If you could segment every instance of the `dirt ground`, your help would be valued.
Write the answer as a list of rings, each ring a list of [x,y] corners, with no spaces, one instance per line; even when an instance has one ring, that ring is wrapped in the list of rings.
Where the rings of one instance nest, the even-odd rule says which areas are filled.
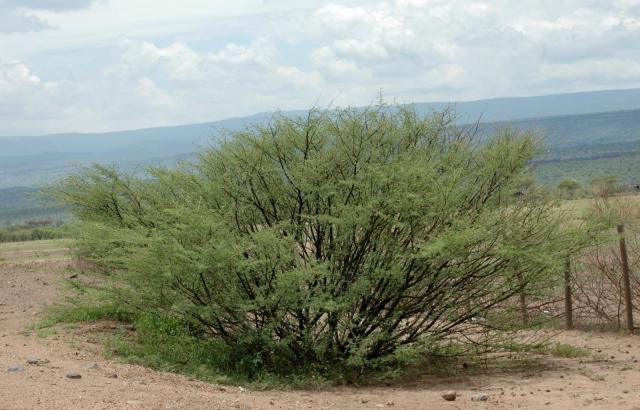
[[[68,261],[50,257],[38,261],[28,260],[23,253],[16,260],[15,250],[7,251],[4,258],[0,247],[0,367],[0,409],[323,409],[370,409],[383,408],[406,409],[575,409],[579,408],[622,409],[640,409],[640,337],[611,334],[591,334],[574,331],[561,334],[558,340],[591,350],[595,356],[581,359],[548,358],[543,365],[516,371],[506,371],[456,378],[424,378],[408,384],[374,387],[339,387],[316,391],[250,391],[234,386],[222,386],[195,381],[179,375],[159,372],[106,359],[100,356],[98,347],[87,342],[88,335],[70,329],[68,334],[41,335],[24,331],[39,319],[43,306],[61,301],[60,279],[69,274],[65,269]],[[440,394],[448,390],[456,390],[458,397],[452,402],[444,401]],[[489,396],[486,402],[471,401],[471,396],[484,392]],[[70,379],[65,376],[70,372],[79,372],[81,379]],[[27,364],[29,358],[39,358],[38,364]],[[20,371],[8,371],[15,364],[20,366]],[[98,364],[95,368],[87,367],[92,363]]]

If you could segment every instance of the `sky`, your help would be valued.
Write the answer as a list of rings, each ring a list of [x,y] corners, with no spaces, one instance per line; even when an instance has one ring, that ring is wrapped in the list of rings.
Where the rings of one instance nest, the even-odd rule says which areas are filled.
[[[461,101],[495,97],[539,95],[581,91],[640,87],[640,0],[355,0],[351,1],[281,0],[0,0],[0,135],[33,135],[64,132],[96,132],[211,121],[269,111],[333,105],[365,105],[376,101],[380,93],[390,102]]]

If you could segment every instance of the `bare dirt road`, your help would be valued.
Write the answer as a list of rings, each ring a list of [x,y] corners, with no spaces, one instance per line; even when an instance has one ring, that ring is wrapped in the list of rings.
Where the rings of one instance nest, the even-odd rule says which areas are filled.
[[[0,409],[307,409],[374,409],[378,408],[409,409],[575,409],[579,408],[608,409],[640,409],[640,337],[572,332],[559,335],[562,341],[590,349],[595,357],[579,359],[548,358],[544,365],[516,371],[502,372],[449,379],[427,377],[408,384],[374,387],[339,387],[318,391],[244,391],[236,386],[221,386],[194,381],[182,376],[154,371],[105,359],[100,356],[98,347],[87,342],[89,335],[73,328],[66,333],[42,337],[35,332],[26,333],[25,329],[39,319],[43,306],[63,299],[58,282],[65,274],[66,261],[54,259],[8,262],[6,257],[3,263],[0,259]],[[448,403],[440,395],[447,390],[456,390],[458,398]],[[484,392],[489,396],[486,402],[471,401],[471,396]],[[70,379],[65,376],[71,372],[79,373],[81,379]],[[40,360],[35,364],[26,363],[30,358]],[[98,365],[94,368],[87,368],[93,363]]]

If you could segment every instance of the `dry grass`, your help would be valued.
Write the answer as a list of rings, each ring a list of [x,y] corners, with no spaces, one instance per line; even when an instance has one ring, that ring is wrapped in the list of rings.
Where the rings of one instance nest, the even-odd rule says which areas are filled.
[[[53,240],[30,241],[22,242],[0,243],[0,264],[6,264],[22,262],[58,260],[63,260],[71,258],[70,240],[64,239],[57,239]]]
[[[563,210],[575,212],[578,215],[582,215],[590,210],[593,206],[596,200],[592,198],[582,198],[584,199],[570,200],[563,201],[561,207]],[[626,195],[622,196],[609,197],[609,200],[612,204],[620,206],[629,207],[640,209],[640,195]]]

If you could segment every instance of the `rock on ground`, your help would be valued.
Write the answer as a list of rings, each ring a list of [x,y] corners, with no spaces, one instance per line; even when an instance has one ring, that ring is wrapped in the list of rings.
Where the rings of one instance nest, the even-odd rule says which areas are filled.
[[[446,391],[448,392],[444,392],[441,396],[444,400],[449,401],[455,401],[457,396],[457,393],[454,391]]]

